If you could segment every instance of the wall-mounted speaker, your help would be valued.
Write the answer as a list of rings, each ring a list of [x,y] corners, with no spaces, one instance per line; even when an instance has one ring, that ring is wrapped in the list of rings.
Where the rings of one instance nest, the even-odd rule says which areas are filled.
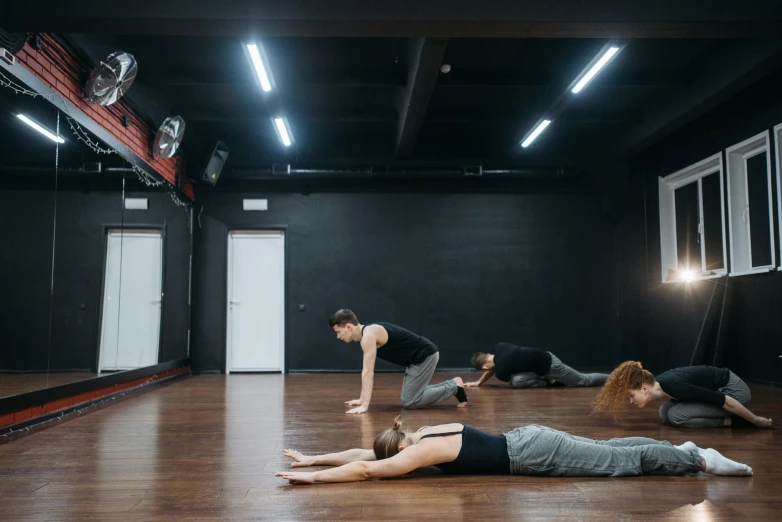
[[[227,145],[223,141],[218,141],[208,161],[205,169],[202,174],[202,181],[212,186],[216,185],[217,181],[224,166],[230,151]]]

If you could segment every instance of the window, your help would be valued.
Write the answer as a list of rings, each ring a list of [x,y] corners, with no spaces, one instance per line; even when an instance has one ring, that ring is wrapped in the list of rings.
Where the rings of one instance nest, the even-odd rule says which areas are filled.
[[[667,176],[659,178],[662,276],[662,282],[689,281],[717,277],[727,274],[723,194],[723,169],[722,154],[718,153],[706,159]]]
[[[780,245],[782,245],[782,157],[779,155],[782,154],[782,126],[782,122],[773,128],[775,143],[776,171],[777,202],[778,220],[778,226],[780,237]],[[780,264],[777,269],[782,270],[782,259],[780,259]]]
[[[731,276],[735,276],[769,271],[775,267],[775,254],[770,154],[769,145],[769,133],[765,132],[726,149],[731,259]]]

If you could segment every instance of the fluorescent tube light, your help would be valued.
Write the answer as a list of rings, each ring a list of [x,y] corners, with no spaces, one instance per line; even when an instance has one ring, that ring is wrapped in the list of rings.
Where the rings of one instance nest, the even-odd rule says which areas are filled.
[[[537,137],[551,122],[551,120],[542,120],[538,125],[526,139],[522,142],[521,146],[524,148],[528,147]]]
[[[247,44],[247,48],[251,58],[251,60],[255,68],[263,90],[267,92],[271,91],[271,85],[263,63],[257,46],[256,44]]]
[[[603,55],[589,70],[578,82],[572,89],[571,93],[577,93],[581,91],[597,74],[619,50],[619,47],[610,47]]]
[[[285,146],[291,146],[291,141],[283,118],[275,118],[274,121],[279,134],[281,140]]]
[[[32,120],[26,116],[22,114],[18,114],[17,117],[31,127],[40,133],[52,140],[58,143],[64,143],[64,139],[57,135],[56,135]]]

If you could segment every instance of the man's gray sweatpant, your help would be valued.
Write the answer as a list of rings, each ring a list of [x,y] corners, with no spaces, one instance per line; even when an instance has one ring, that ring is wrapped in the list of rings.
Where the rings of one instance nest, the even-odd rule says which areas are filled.
[[[513,387],[518,388],[528,388],[543,387],[547,385],[547,380],[560,382],[566,386],[571,387],[581,387],[602,386],[608,378],[608,374],[600,373],[582,373],[564,364],[560,359],[550,352],[552,361],[550,370],[545,375],[541,376],[531,372],[524,372],[513,375],[510,382]]]
[[[571,476],[595,477],[600,476],[635,476],[648,474],[669,475],[682,475],[700,472],[702,460],[697,451],[687,451],[676,448],[668,442],[642,437],[617,438],[605,441],[588,439],[538,425],[531,425],[515,429],[505,434],[510,462],[511,475]]]
[[[679,427],[698,428],[724,427],[725,418],[732,415],[722,407],[701,403],[669,400],[660,407],[659,411],[660,417],[663,423]],[[725,386],[716,391],[733,398],[743,405],[749,404],[751,397],[751,393],[746,383],[731,371],[729,381]]]
[[[406,369],[402,384],[401,401],[404,409],[416,409],[444,401],[454,396],[459,388],[452,379],[435,385],[429,385],[439,359],[439,352],[436,352],[425,359],[422,363],[410,366]]]

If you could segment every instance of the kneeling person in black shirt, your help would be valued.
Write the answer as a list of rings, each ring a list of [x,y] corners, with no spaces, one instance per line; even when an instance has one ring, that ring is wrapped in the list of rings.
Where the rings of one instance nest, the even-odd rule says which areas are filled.
[[[600,386],[608,379],[608,374],[598,373],[582,373],[566,365],[552,353],[537,348],[516,346],[510,343],[501,342],[496,345],[493,353],[478,352],[473,355],[471,363],[475,369],[485,371],[478,381],[465,383],[465,387],[478,387],[494,375],[501,381],[509,382],[514,388],[529,388],[542,387],[555,383],[560,383],[569,387],[583,387]]]
[[[654,401],[661,400],[667,401],[658,409],[663,423],[680,427],[703,428],[753,425],[763,428],[771,427],[772,419],[757,416],[745,407],[752,397],[748,385],[729,369],[710,366],[692,366],[670,369],[656,377],[636,361],[626,361],[613,371],[594,403],[595,411],[612,412],[616,418],[625,400],[641,408]]]

